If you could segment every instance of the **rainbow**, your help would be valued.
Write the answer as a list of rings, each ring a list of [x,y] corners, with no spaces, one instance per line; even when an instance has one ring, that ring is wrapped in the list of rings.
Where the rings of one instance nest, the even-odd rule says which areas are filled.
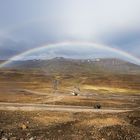
[[[93,46],[93,49],[97,49],[109,51],[116,53],[119,55],[120,55],[128,59],[128,61],[129,61],[135,64],[140,65],[140,59],[130,54],[119,49],[113,48],[105,45],[95,44],[97,43],[85,42],[62,42],[60,43],[50,44],[39,47],[32,49],[31,49],[27,51],[17,55],[11,58],[5,62],[1,64],[0,63],[0,68],[1,68],[9,64],[13,61],[15,60],[19,60],[23,57],[31,53],[37,52],[42,49],[47,48],[53,48],[51,49],[62,46],[66,47],[64,46],[69,47],[71,45],[75,45],[84,47],[87,46],[92,48]]]

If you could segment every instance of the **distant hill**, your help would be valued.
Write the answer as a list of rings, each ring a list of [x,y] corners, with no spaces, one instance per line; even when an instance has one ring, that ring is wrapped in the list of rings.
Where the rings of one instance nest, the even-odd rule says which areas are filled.
[[[6,67],[8,68],[17,69],[40,69],[48,73],[87,73],[91,74],[96,72],[100,72],[125,73],[137,74],[138,72],[140,75],[140,66],[135,64],[118,59],[111,58],[101,59],[100,58],[96,59],[85,59],[87,60],[68,59],[61,57],[57,57],[49,60],[32,60],[18,61],[14,61]]]
[[[0,60],[0,64],[4,63],[6,61],[4,60]]]

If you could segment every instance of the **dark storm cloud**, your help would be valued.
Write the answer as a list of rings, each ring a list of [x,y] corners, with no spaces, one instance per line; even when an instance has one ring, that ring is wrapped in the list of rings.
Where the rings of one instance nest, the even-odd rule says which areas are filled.
[[[103,42],[109,45],[110,46],[114,46],[120,49],[125,50],[130,53],[132,53],[139,57],[140,57],[140,31],[138,28],[130,31],[112,33],[109,34],[109,33],[104,34],[101,38],[102,42]]]

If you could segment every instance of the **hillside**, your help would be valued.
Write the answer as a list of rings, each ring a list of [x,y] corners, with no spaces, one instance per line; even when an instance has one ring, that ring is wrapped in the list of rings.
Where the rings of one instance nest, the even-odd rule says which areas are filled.
[[[74,73],[86,73],[91,74],[96,72],[100,73],[98,72],[121,73],[140,74],[140,66],[122,60],[111,58],[113,59],[103,59],[85,60],[67,59],[61,57],[57,57],[59,58],[56,58],[48,60],[34,60],[18,61],[14,61],[7,66],[6,67],[6,68],[19,69],[39,69],[44,71],[48,73],[61,73],[65,74]]]

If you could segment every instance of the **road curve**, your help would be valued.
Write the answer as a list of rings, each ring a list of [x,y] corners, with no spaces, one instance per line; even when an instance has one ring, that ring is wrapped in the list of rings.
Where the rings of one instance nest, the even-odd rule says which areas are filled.
[[[53,105],[41,104],[37,104],[21,103],[12,103],[0,102],[0,110],[5,110],[5,111],[9,110],[14,111],[58,111],[62,112],[60,111],[69,112],[90,112],[107,113],[114,113],[127,112],[132,110],[128,109],[118,109],[114,108],[113,110],[113,108],[109,109],[110,108],[106,109],[95,109],[91,107],[85,106],[78,106],[62,105]]]

